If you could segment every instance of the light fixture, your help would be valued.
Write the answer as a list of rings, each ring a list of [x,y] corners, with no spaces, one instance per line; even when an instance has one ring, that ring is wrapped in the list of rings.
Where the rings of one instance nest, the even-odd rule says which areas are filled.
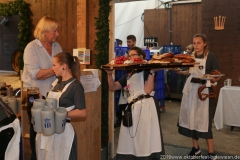
[[[214,18],[214,25],[215,25],[214,29],[217,30],[223,30],[224,28],[224,27],[226,16],[222,16],[220,15],[215,17]]]

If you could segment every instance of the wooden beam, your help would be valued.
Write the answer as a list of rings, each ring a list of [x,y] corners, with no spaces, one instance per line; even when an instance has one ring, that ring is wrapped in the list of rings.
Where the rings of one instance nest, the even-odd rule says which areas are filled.
[[[87,30],[87,21],[86,17],[87,11],[87,0],[77,0],[77,29],[76,33],[77,37],[77,48],[87,48],[87,40],[86,36]],[[81,69],[81,70],[86,69],[86,65],[80,65]]]
[[[115,153],[114,148],[114,117],[115,113],[114,98],[114,92],[109,92],[109,102],[108,107],[109,105],[108,120],[108,124],[109,130],[108,128],[109,134],[109,153],[109,158],[112,159],[113,159],[115,155],[113,154]],[[110,38],[109,47],[109,61],[113,59],[115,55],[113,55],[114,51],[114,44],[115,40],[114,31],[115,20],[114,13],[115,12],[114,5],[115,7],[114,2],[110,1],[111,11],[109,15],[109,30],[110,28],[109,35],[109,40]]]

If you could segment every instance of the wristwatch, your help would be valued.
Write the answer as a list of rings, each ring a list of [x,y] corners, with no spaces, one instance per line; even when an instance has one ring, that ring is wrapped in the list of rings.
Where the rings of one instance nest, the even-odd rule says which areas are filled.
[[[149,72],[150,75],[154,76],[155,74],[155,72],[151,73],[153,72]]]

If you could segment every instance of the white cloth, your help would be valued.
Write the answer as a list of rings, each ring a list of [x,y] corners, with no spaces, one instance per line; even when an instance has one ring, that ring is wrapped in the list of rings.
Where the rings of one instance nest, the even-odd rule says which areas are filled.
[[[196,83],[192,83],[190,82],[193,77],[198,78],[204,74],[205,74],[206,60],[207,59],[200,59],[196,58],[195,60],[200,63],[200,65],[192,68],[190,72],[191,74],[188,78],[183,90],[183,94],[180,111],[179,121],[179,125],[182,127],[187,128],[191,130],[195,130],[201,132],[207,132],[208,130],[209,116],[209,101],[208,97],[205,101],[201,101],[198,97],[198,90],[202,85],[203,84]],[[209,93],[208,88],[206,88],[201,92],[207,94]]]
[[[56,42],[52,43],[52,55],[51,57],[38,39],[34,39],[36,40],[31,41],[26,47],[24,51],[24,68],[23,73],[21,78],[23,82],[23,87],[39,87],[39,88],[41,95],[46,96],[46,93],[50,90],[52,82],[56,79],[55,76],[53,76],[43,80],[37,80],[36,76],[40,69],[43,69],[52,68],[52,58],[57,54],[63,51],[60,45]]]
[[[65,129],[63,133],[59,134],[56,134],[56,133],[51,136],[46,136],[41,133],[37,133],[36,140],[36,145],[37,159],[42,160],[68,160],[72,146],[72,144],[74,137],[74,130],[71,124],[72,123],[66,123]],[[63,88],[62,92],[56,92],[50,91],[47,98],[53,98],[58,99],[57,107],[59,107],[59,98],[60,98],[62,94],[74,80],[70,82]],[[67,108],[65,108],[69,111],[75,108],[75,106],[71,106]],[[56,81],[54,81],[53,83],[54,87],[56,85]]]
[[[228,88],[226,87],[221,88],[219,95],[218,102],[215,114],[214,121],[217,130],[218,130],[223,128],[223,124],[231,126],[239,126],[240,128],[240,105],[239,107],[240,101],[240,87],[234,86],[232,86]]]
[[[19,154],[20,152],[19,147],[21,146],[19,146],[21,134],[20,122],[17,117],[14,121],[6,126],[0,128],[0,131],[11,127],[13,128],[15,133],[14,134],[10,142],[9,143],[5,152],[5,160],[19,160]]]
[[[134,155],[138,157],[142,157],[151,155],[153,153],[162,151],[160,132],[160,128],[155,104],[153,98],[149,98],[138,101],[132,105],[132,111],[133,125],[130,127],[126,127],[121,124],[117,152],[119,154],[129,154]],[[133,98],[135,98],[142,94],[146,94],[144,91],[144,79],[143,72],[136,73],[127,81],[130,91],[130,97],[128,97],[128,102],[131,102]]]
[[[123,90],[121,90],[119,101],[118,105],[119,103],[119,105],[122,104],[127,104],[128,103],[127,100],[127,91]]]

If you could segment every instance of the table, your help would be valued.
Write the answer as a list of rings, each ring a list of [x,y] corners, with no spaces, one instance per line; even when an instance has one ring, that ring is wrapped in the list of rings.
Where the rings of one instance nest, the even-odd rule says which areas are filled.
[[[218,102],[215,114],[214,121],[217,130],[224,128],[223,127],[223,123],[224,125],[235,126],[239,126],[240,128],[240,87],[234,86],[232,86],[228,88],[226,87],[222,87],[219,94]]]

